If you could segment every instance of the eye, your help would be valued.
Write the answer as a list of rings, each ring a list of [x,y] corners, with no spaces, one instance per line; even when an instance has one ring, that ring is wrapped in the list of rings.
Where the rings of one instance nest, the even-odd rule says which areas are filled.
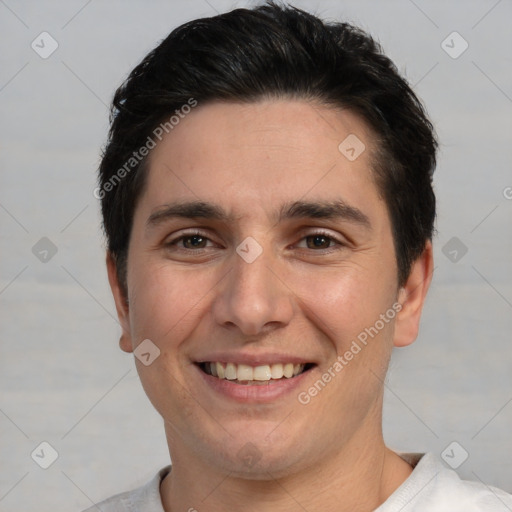
[[[344,245],[343,243],[332,236],[326,233],[318,232],[306,236],[302,238],[301,242],[299,242],[298,247],[316,250],[323,250],[332,248],[336,246]]]
[[[200,235],[192,235],[183,237],[180,240],[185,248],[190,249],[205,248],[206,246],[207,238]]]
[[[306,237],[307,243],[308,248],[314,249],[319,248],[323,249],[324,248],[329,248],[332,241],[332,239],[322,234],[313,235]]]
[[[169,247],[177,247],[178,249],[191,250],[198,250],[205,249],[208,247],[207,243],[212,241],[210,239],[199,232],[195,232],[191,233],[187,233],[173,240],[169,241],[166,245]]]

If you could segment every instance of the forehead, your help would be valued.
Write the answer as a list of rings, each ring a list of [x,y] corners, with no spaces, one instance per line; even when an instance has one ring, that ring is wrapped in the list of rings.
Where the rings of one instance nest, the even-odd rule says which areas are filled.
[[[176,199],[203,201],[228,204],[234,215],[243,217],[262,210],[274,213],[282,204],[301,199],[341,200],[362,205],[380,199],[372,178],[371,163],[371,151],[374,143],[371,131],[356,114],[301,100],[267,100],[248,104],[216,102],[198,106],[165,136],[151,152],[149,160],[149,174],[143,201],[147,207],[156,208]]]

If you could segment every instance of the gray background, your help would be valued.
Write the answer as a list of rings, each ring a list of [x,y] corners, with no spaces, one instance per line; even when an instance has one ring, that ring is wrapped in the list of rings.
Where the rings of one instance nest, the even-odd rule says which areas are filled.
[[[1,311],[0,396],[0,511],[80,510],[112,494],[143,483],[169,461],[161,420],[143,394],[131,357],[118,349],[119,328],[107,283],[97,201],[93,196],[96,169],[108,126],[107,106],[116,87],[137,62],[177,25],[196,17],[208,16],[250,3],[219,0],[164,1],[29,1],[0,0],[0,105],[1,109],[0,194],[1,254],[0,295]],[[438,233],[435,242],[436,270],[419,338],[412,347],[395,351],[386,387],[385,436],[390,446],[401,451],[433,451],[440,456],[452,441],[460,443],[450,453],[452,464],[461,460],[465,449],[470,457],[457,469],[462,476],[512,491],[512,346],[512,239],[510,225],[512,206],[512,144],[511,1],[308,1],[294,2],[325,17],[355,22],[377,37],[426,103],[442,144],[435,182],[439,204]],[[57,450],[59,458],[45,471],[29,455],[44,440]],[[51,56],[43,60],[30,46],[42,31],[48,31],[60,46]],[[440,45],[455,30],[470,44],[467,50],[455,60]],[[44,263],[31,250],[42,237],[49,237],[58,252]],[[461,40],[447,40],[453,51],[459,51]],[[469,250],[462,258],[461,243]]]

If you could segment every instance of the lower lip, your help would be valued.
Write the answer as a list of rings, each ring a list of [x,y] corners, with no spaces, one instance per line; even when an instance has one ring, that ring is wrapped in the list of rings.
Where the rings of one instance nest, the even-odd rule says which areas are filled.
[[[306,371],[295,377],[276,380],[272,380],[269,384],[257,385],[249,385],[238,384],[232,381],[225,379],[220,379],[205,373],[196,365],[194,365],[204,381],[209,388],[222,395],[240,402],[249,402],[264,403],[273,401],[282,397],[292,392],[298,388],[312,369]]]

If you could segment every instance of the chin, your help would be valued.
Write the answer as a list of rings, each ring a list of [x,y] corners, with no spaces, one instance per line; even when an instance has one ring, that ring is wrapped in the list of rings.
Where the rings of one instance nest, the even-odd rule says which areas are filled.
[[[251,461],[245,460],[241,460],[237,457],[233,459],[231,453],[225,463],[225,467],[221,468],[229,472],[231,477],[236,477],[247,480],[264,481],[273,480],[277,478],[282,478],[294,473],[297,469],[297,461],[283,455],[281,456],[274,454],[270,455],[268,452],[262,454],[261,458]]]
[[[298,449],[299,442],[293,443],[289,437],[279,441],[271,441],[262,434],[258,436],[245,435],[238,438],[230,438],[221,444],[217,445],[216,453],[212,453],[210,443],[209,452],[210,463],[215,465],[222,471],[230,474],[230,476],[251,480],[266,480],[284,477],[297,471],[301,461],[308,460],[303,451]]]

